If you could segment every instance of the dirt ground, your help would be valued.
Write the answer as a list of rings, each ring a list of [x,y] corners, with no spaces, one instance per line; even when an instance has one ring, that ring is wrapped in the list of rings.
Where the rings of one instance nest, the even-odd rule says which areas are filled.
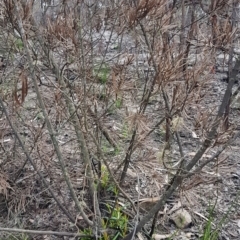
[[[198,174],[185,181],[179,190],[166,203],[163,211],[159,212],[156,233],[161,235],[168,234],[172,235],[171,239],[182,240],[200,238],[208,219],[212,216],[213,228],[221,227],[219,239],[224,240],[240,239],[240,213],[239,209],[240,167],[239,157],[240,153],[240,136],[219,156],[218,160],[209,164]],[[66,217],[61,211],[24,155],[2,112],[0,121],[1,131],[1,137],[0,162],[1,166],[0,183],[1,194],[0,202],[1,222],[0,227],[13,227],[29,229],[76,232],[76,226],[68,221]],[[61,202],[67,207],[71,213],[75,213],[75,207],[63,178],[50,138],[46,130],[44,119],[39,108],[32,83],[29,80],[29,91],[23,106],[16,109],[8,91],[16,75],[20,72],[19,68],[13,69],[15,63],[6,66],[4,73],[9,82],[5,80],[3,84],[7,110],[15,126],[31,156]],[[164,129],[156,128],[153,133],[141,142],[141,146],[134,152],[123,188],[129,196],[139,207],[141,216],[148,212],[161,194],[171,175],[171,171],[167,171],[159,156],[164,144]],[[68,117],[63,105],[56,105],[54,84],[57,84],[54,76],[51,72],[42,70],[46,77],[40,74],[42,82],[40,89],[51,119],[55,124],[58,141],[61,147],[68,171],[79,199],[86,207],[86,212],[92,213],[88,206],[90,200],[87,194],[85,172],[77,145],[73,127],[66,121]],[[106,141],[105,146],[105,152],[112,170],[115,171],[124,158],[131,135],[130,124],[126,124],[126,108],[130,115],[136,111],[138,99],[134,102],[131,96],[135,91],[143,86],[146,74],[153,74],[151,69],[145,69],[146,57],[143,53],[139,60],[143,74],[141,80],[131,76],[126,82],[122,107],[111,109],[102,121],[113,137],[120,145],[118,154],[114,154],[111,146]],[[221,70],[208,76],[210,80],[205,86],[204,97],[199,104],[191,105],[184,111],[183,122],[179,131],[184,153],[187,159],[191,159],[199,148],[204,138],[204,131],[200,127],[196,129],[193,124],[199,116],[199,108],[201,104],[201,112],[210,111],[214,115],[220,103],[227,85],[222,79],[225,73]],[[161,96],[156,95],[150,102],[142,121],[142,132],[146,131],[152,128],[164,115],[164,105]],[[192,219],[190,225],[182,230],[177,229],[171,218],[173,213],[182,207],[190,213]],[[240,130],[240,108],[232,107],[230,111],[230,126],[229,131],[225,136],[232,135]],[[169,157],[172,167],[179,159],[178,144],[173,136]],[[129,38],[125,38],[122,44],[122,60],[135,52],[128,53],[133,47]],[[221,146],[222,137],[204,156],[202,161],[211,157]],[[116,40],[112,40],[107,58],[111,59],[119,53],[116,47]],[[74,239],[69,237],[31,235],[30,239]],[[133,212],[131,207],[126,207],[126,213],[129,217],[129,224],[134,226]],[[1,239],[28,239],[21,235],[10,238],[11,234],[1,233]],[[102,192],[101,202],[110,201],[106,192]],[[76,91],[82,87],[77,79],[73,84]],[[99,102],[98,109],[99,114],[106,110],[101,108],[105,103]],[[101,91],[101,85],[95,84],[95,92]],[[125,204],[126,200],[120,195],[120,203]],[[106,39],[102,40],[103,45],[110,33],[106,32]],[[73,98],[77,103],[79,99],[77,94]],[[129,71],[134,67],[134,63],[129,66]],[[93,145],[89,142],[89,148],[93,150]],[[75,221],[81,221],[81,217],[77,217]],[[144,228],[149,231],[150,224]],[[93,122],[88,124],[94,128]],[[116,177],[120,176],[118,170]],[[209,209],[213,210],[211,215]],[[90,141],[89,136],[85,137]],[[139,234],[138,239],[142,239]]]

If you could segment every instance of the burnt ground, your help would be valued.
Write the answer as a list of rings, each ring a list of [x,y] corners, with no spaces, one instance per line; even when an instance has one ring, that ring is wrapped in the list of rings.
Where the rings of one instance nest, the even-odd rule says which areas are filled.
[[[240,136],[215,161],[211,162],[198,174],[185,181],[179,190],[166,203],[163,211],[159,213],[156,230],[156,234],[166,235],[172,239],[199,239],[209,217],[212,217],[213,229],[220,227],[219,239],[240,239],[239,189],[240,183]],[[0,211],[1,215],[1,227],[12,227],[39,230],[66,231],[76,232],[76,226],[68,221],[61,211],[24,155],[3,113],[0,120],[1,126],[1,173],[0,177],[1,195]],[[4,79],[1,89],[9,115],[16,127],[33,159],[61,202],[68,207],[70,213],[74,215],[75,207],[63,178],[56,155],[47,132],[44,119],[38,105],[35,92],[31,81],[29,81],[29,90],[23,105],[17,107],[14,100],[11,96],[13,89],[12,85],[21,70],[12,64],[3,71]],[[140,146],[132,155],[131,162],[123,188],[128,195],[140,208],[140,215],[144,215],[159,197],[172,174],[175,172],[170,169],[179,161],[179,153],[176,138],[172,138],[170,150],[167,157],[167,162],[163,162],[160,156],[164,145],[165,129],[159,126],[146,139],[142,140]],[[68,122],[68,117],[65,105],[58,99],[57,82],[53,74],[40,63],[36,63],[36,70],[40,80],[39,86],[51,119],[56,129],[58,142],[61,147],[68,171],[79,199],[85,206],[86,213],[91,214],[90,200],[87,191],[85,172],[75,136],[73,127]],[[136,113],[145,79],[147,74],[154,74],[152,69],[145,68],[146,62],[146,57],[143,53],[138,63],[142,72],[142,80],[126,73],[122,90],[122,104],[118,107],[110,107],[116,102],[113,97],[108,104],[104,101],[99,101],[97,108],[98,114],[109,111],[101,121],[119,145],[118,153],[114,152],[113,147],[103,138],[103,150],[114,173],[124,158],[131,138],[131,116]],[[183,113],[181,123],[178,127],[184,154],[189,161],[200,147],[206,133],[206,126],[214,115],[220,103],[227,85],[222,79],[225,73],[221,69],[220,72],[205,74],[204,78],[206,83],[202,89],[204,96],[199,102],[190,103]],[[139,120],[142,133],[147,133],[164,115],[164,103],[162,97],[157,94],[151,98],[144,117]],[[240,129],[239,117],[240,109],[233,106],[230,111],[230,127],[228,132],[220,136],[214,147],[208,150],[201,161],[208,159],[220,148],[222,143]],[[187,210],[192,218],[191,224],[183,230],[178,230],[171,220],[171,215],[181,207]],[[77,75],[75,81],[70,83],[74,85],[73,99],[77,105],[81,100],[81,83]],[[122,50],[125,54],[120,54],[121,58],[117,58],[118,64],[111,67],[124,65],[125,58],[132,57],[133,51],[129,53],[131,46],[129,39],[124,40],[129,43]],[[94,83],[89,92],[96,96],[100,96],[109,86],[104,87],[98,83]],[[109,60],[120,53],[115,40],[109,45]],[[30,235],[28,239],[71,239],[70,237]],[[133,212],[130,206],[124,210],[129,217],[129,225],[134,227]],[[102,203],[111,203],[107,192],[103,192],[101,198]],[[89,149],[95,154],[94,147],[90,137],[86,134]],[[10,234],[1,233],[1,239],[13,239]],[[122,195],[118,201],[124,205],[127,201]],[[89,127],[95,128],[94,122],[89,122]],[[16,235],[17,239],[24,239],[22,235]],[[135,67],[129,64],[128,71]],[[120,170],[114,176],[119,177]],[[210,216],[209,209],[214,209]],[[208,122],[204,124],[205,116]],[[145,229],[150,230],[150,224]],[[139,240],[144,235],[138,235]],[[198,120],[200,125],[196,127]],[[126,118],[126,108],[128,114]],[[81,218],[76,219],[81,222]]]

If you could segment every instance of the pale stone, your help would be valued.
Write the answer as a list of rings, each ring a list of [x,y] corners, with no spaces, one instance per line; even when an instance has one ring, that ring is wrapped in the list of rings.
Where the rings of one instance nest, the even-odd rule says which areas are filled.
[[[171,217],[172,220],[178,228],[182,229],[186,228],[190,225],[192,221],[191,216],[185,209],[180,209],[176,211]]]

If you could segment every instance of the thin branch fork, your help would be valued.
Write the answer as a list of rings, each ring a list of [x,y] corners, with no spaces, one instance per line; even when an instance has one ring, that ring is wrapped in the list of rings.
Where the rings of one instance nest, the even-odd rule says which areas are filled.
[[[140,231],[145,224],[161,209],[169,198],[176,190],[181,184],[182,182],[186,177],[183,176],[182,173],[189,172],[196,164],[201,158],[208,147],[211,146],[212,141],[216,136],[216,132],[219,125],[219,120],[223,117],[225,108],[228,103],[228,102],[231,97],[231,91],[239,69],[240,69],[240,57],[236,62],[234,68],[230,77],[229,82],[222,101],[218,111],[218,113],[210,131],[209,132],[205,140],[191,161],[185,166],[183,166],[183,169],[179,171],[179,174],[176,174],[173,178],[170,184],[166,187],[165,191],[160,199],[150,211],[144,216],[135,229],[122,239],[125,240],[129,240],[133,239],[134,234],[135,234]]]

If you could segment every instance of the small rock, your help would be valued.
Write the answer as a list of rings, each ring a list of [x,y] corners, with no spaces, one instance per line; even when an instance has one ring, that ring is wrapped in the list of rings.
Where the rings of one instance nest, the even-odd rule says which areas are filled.
[[[176,211],[171,217],[171,219],[179,229],[183,229],[188,227],[192,222],[191,215],[184,209],[180,209]]]

